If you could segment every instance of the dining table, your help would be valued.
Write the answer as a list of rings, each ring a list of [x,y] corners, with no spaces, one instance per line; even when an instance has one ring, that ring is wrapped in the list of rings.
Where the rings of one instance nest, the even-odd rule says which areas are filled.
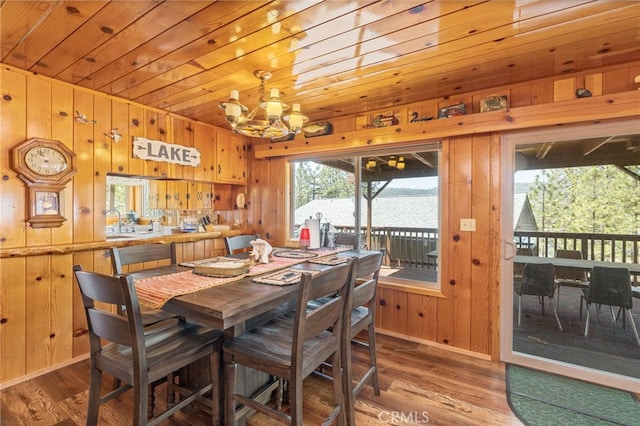
[[[285,263],[271,267],[262,266],[266,272],[260,273],[252,272],[217,282],[211,286],[207,286],[206,277],[193,273],[193,268],[189,266],[190,262],[135,271],[130,273],[135,282],[140,303],[149,308],[157,308],[201,323],[228,333],[241,325],[243,329],[247,322],[280,307],[284,303],[296,299],[298,285],[273,285],[256,282],[256,277],[285,268],[302,271],[320,271],[332,266],[319,263],[323,258],[333,256],[363,258],[378,252],[340,248],[335,250],[322,250],[306,251],[316,256],[301,259],[297,262]],[[140,286],[148,283],[152,286],[170,283],[172,281],[178,281],[188,286],[189,282],[205,281],[203,287],[195,291],[189,288],[185,294],[177,294],[159,305],[147,304]],[[248,252],[224,257],[241,258],[248,258]],[[216,281],[212,277],[211,282]]]
[[[513,259],[514,263],[523,264],[529,263],[536,264],[541,264],[550,263],[557,267],[566,267],[581,270],[587,272],[591,271],[595,267],[620,268],[625,268],[629,270],[630,275],[640,276],[640,263],[615,262],[607,261],[598,261],[586,259],[578,259],[554,257],[545,257],[526,255],[516,255]],[[632,295],[636,298],[640,298],[640,284],[637,280],[632,283]],[[589,287],[587,282],[583,287]],[[560,290],[560,286],[558,286],[558,295]]]
[[[297,282],[290,285],[274,285],[257,282],[261,277],[285,269],[303,272],[320,271],[331,267],[331,264],[344,258],[355,257],[361,259],[378,252],[341,247],[331,249],[305,250],[277,249],[276,254],[285,255],[285,250],[290,250],[292,254],[300,254],[300,259],[289,259],[275,256],[271,265],[253,264],[248,272],[235,277],[223,278],[210,278],[194,273],[194,266],[207,260],[162,266],[136,271],[130,273],[134,280],[140,304],[148,308],[156,308],[217,329],[224,331],[226,338],[231,338],[280,314],[294,309],[296,300],[298,287]],[[244,378],[240,385],[243,389],[237,389],[247,395],[259,393],[266,401],[279,384],[266,375],[257,371],[249,372],[239,369]],[[205,362],[191,367],[196,369],[196,374],[187,374],[188,380],[196,386],[203,375],[202,370],[209,368]],[[240,253],[224,257],[230,258],[246,259],[250,253]],[[247,411],[246,407],[236,413],[236,418],[241,420],[238,424],[243,424],[242,418]],[[178,287],[173,295],[167,294],[167,287]],[[154,285],[162,294],[160,298],[154,291]]]
[[[584,259],[577,259],[553,257],[545,257],[525,255],[517,255],[513,257],[514,263],[527,264],[525,263],[539,264],[550,263],[557,267],[568,267],[588,271],[592,270],[596,266],[600,267],[619,268],[625,268],[629,270],[630,274],[635,275],[640,275],[640,264],[636,263],[629,263],[605,261],[599,261]]]

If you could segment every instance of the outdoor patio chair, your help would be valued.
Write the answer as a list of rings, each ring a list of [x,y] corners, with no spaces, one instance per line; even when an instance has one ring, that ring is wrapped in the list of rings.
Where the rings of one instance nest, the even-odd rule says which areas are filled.
[[[616,324],[620,311],[615,315],[613,307],[618,307],[627,313],[637,344],[640,346],[640,339],[631,311],[633,304],[633,300],[631,288],[630,274],[628,269],[623,268],[594,267],[591,273],[591,279],[589,288],[582,290],[581,307],[582,309],[582,299],[586,302],[587,312],[584,337],[588,337],[589,329],[591,304],[594,303],[598,305],[609,305],[611,313],[614,333]],[[599,311],[598,309],[598,318],[600,321]]]
[[[534,295],[539,297],[542,308],[542,315],[545,316],[545,297],[553,299],[556,289],[554,265],[550,263],[544,264],[540,264],[526,263],[523,270],[522,280],[518,282],[514,282],[514,290],[519,297],[518,310],[518,327],[521,323],[522,299],[522,295]],[[556,297],[556,303],[552,304],[556,321],[560,331],[563,331],[557,312],[558,302]]]

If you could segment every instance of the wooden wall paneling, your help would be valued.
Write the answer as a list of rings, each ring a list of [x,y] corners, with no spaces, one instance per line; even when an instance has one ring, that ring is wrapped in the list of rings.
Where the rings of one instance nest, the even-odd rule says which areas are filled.
[[[549,103],[553,101],[553,81],[544,81],[542,82],[535,82],[531,84],[531,105],[538,105],[545,104]]]
[[[104,213],[107,209],[106,204],[106,174],[112,170],[112,152],[113,140],[104,133],[109,134],[112,127],[112,103],[110,99],[102,96],[95,96],[94,101],[94,113],[98,123],[94,127],[94,151],[93,153],[94,165],[93,183],[94,189],[93,211],[96,212],[94,219],[94,240],[103,240],[106,238],[105,217]]]
[[[590,74],[586,75],[581,78],[582,82],[582,87],[586,88],[591,92],[593,96],[599,96],[603,94],[602,77],[602,73],[596,73],[594,74]]]
[[[0,346],[0,383],[22,376],[26,374],[26,347],[27,299],[25,282],[26,278],[26,258],[14,258],[0,259],[0,342],[3,342]]]
[[[162,123],[159,123],[159,114],[157,111],[148,109],[143,109],[144,121],[144,137],[151,140],[162,140],[159,130]],[[169,170],[168,163],[163,163],[151,160],[144,160],[144,170],[143,174],[146,176],[150,176],[167,178]],[[163,132],[167,132],[164,128]]]
[[[451,196],[455,204],[452,208],[452,217],[455,234],[460,238],[451,242],[453,249],[453,263],[456,273],[456,283],[452,288],[450,297],[453,308],[453,344],[457,347],[469,349],[470,345],[470,330],[471,278],[471,254],[473,233],[460,231],[460,218],[473,218],[473,208],[472,199],[475,186],[473,180],[473,169],[475,165],[473,155],[473,144],[471,135],[451,139],[453,157],[451,157],[454,186],[454,190]]]
[[[93,154],[94,148],[94,124],[74,121],[74,152],[76,153],[77,171],[73,179],[74,201],[74,243],[93,241],[94,217],[102,213],[93,211],[94,199],[93,185],[86,183],[93,182],[94,174]],[[74,90],[74,106],[76,110],[85,115],[89,120],[93,120],[94,112],[93,96],[85,91]]]
[[[203,259],[207,257],[208,257],[206,253],[207,253],[206,247],[205,240],[201,240],[193,243],[193,251],[194,259],[197,260]]]
[[[129,121],[128,119],[130,137],[128,141],[124,141],[128,146],[129,169],[128,173],[132,175],[145,175],[145,161],[133,156],[133,137],[145,137],[145,118],[144,109],[136,105],[129,105]]]
[[[183,243],[182,246],[182,253],[183,257],[182,261],[184,262],[196,260],[194,247],[194,243]]]
[[[73,88],[66,85],[52,84],[52,122],[51,131],[52,139],[59,140],[72,150],[74,144],[73,135],[74,119],[75,113],[73,103]],[[65,189],[62,194],[62,199],[66,220],[60,228],[51,228],[52,241],[57,244],[70,243],[73,241],[73,226],[74,222],[73,207],[73,192],[74,180],[68,182]]]
[[[246,196],[248,214],[247,219],[248,224],[255,232],[260,234],[261,238],[268,240],[274,237],[275,233],[269,229],[269,226],[273,226],[277,223],[271,223],[265,219],[269,216],[268,206],[265,205],[269,197],[269,162],[261,159],[256,159],[251,155],[248,160],[248,192]]]
[[[602,83],[602,94],[609,94],[627,91],[630,90],[630,80],[631,80],[629,68],[623,68],[619,69],[607,71],[603,72]]]
[[[455,184],[453,166],[454,156],[451,139],[447,138],[442,141],[441,159],[439,163],[440,175],[442,180],[440,193],[441,199],[440,206],[441,212],[440,225],[442,230],[439,250],[444,254],[439,259],[441,291],[444,297],[437,299],[437,342],[447,344],[453,343],[453,324],[454,316],[453,305],[451,300],[454,294],[453,290],[458,278],[455,273],[456,269],[453,239],[458,226],[455,222],[454,212],[455,204]]]
[[[256,159],[251,155],[252,163],[250,163],[248,179],[249,185],[247,217],[253,230],[269,241],[273,245],[282,247],[291,236],[287,225],[290,216],[287,206],[287,202],[290,196],[289,179],[289,162],[284,158]]]
[[[336,134],[339,134],[356,130],[355,122],[350,116],[346,118],[337,118],[330,121],[333,128],[333,132]]]
[[[172,117],[173,138],[169,142],[189,147],[194,147],[194,130],[192,122],[187,120],[176,117]],[[178,165],[174,165],[174,172],[172,177],[193,180],[195,179],[195,169],[201,170],[202,166],[202,152],[201,155],[201,165],[197,167]]]
[[[73,328],[73,357],[77,357],[89,352],[88,328],[81,294],[77,282],[74,277],[73,282],[72,326]],[[94,271],[94,255],[92,251],[73,253],[73,265],[81,265],[85,271]]]
[[[553,102],[558,102],[560,101],[573,99],[576,97],[575,92],[577,88],[576,82],[576,78],[565,78],[567,79],[558,80],[554,81],[553,98]]]
[[[501,135],[494,132],[491,136],[490,170],[492,171],[490,183],[491,203],[491,209],[488,213],[488,221],[489,237],[492,241],[491,248],[491,266],[489,271],[488,282],[491,299],[489,303],[490,313],[489,317],[490,321],[489,326],[490,339],[488,353],[493,361],[500,361],[500,321],[501,261],[502,257],[501,222],[502,202],[501,191],[504,180],[501,172],[502,168],[501,147]]]
[[[74,279],[72,271],[73,265],[73,255],[70,254],[66,255],[61,255],[51,256],[51,301],[50,336],[51,341],[50,352],[50,365],[54,365],[65,362],[73,357],[73,291]]]
[[[468,298],[470,318],[469,328],[470,334],[470,350],[485,354],[490,352],[491,332],[492,290],[490,275],[493,262],[492,254],[495,241],[491,234],[491,229],[495,224],[486,219],[492,216],[494,198],[493,173],[499,173],[500,165],[492,161],[491,135],[475,135],[472,140],[472,156],[473,160],[472,173],[472,217],[476,219],[476,231],[466,234],[471,234],[470,276]]]
[[[406,335],[408,326],[407,292],[403,290],[393,290],[392,295],[392,307],[393,311],[392,318],[393,319],[391,331],[399,334]]]
[[[393,318],[394,314],[393,303],[393,289],[382,287],[378,289],[376,310],[377,308],[376,317],[376,327],[384,330],[391,331],[393,328]]]
[[[269,196],[269,215],[267,224],[271,233],[275,233],[278,239],[274,242],[283,247],[285,242],[290,237],[286,222],[280,222],[277,220],[280,215],[289,218],[290,212],[286,209],[291,197],[290,178],[290,172],[289,163],[284,159],[280,159],[276,161],[270,160],[274,167],[269,170],[284,170],[284,173],[275,173],[271,172],[269,177],[270,187],[273,185],[271,191],[276,193],[274,197]],[[279,225],[274,229],[274,222]],[[286,211],[284,215],[280,212]]]
[[[46,80],[31,77],[27,79],[27,106],[26,110],[27,116],[27,137],[31,138],[35,137],[51,139],[51,82]],[[51,228],[45,228],[35,229],[27,224],[26,228],[27,246],[35,246],[50,245],[52,241]]]
[[[636,90],[640,89],[640,65],[638,65],[629,68],[629,73],[630,89],[632,90]]]
[[[200,151],[201,162],[200,166],[193,169],[193,179],[196,180],[209,182],[213,181],[214,159],[215,149],[213,135],[214,137],[214,128],[198,123],[192,123],[193,131],[193,146]]]
[[[111,128],[117,130],[121,137],[120,142],[113,141],[111,151],[111,172],[123,173],[125,174],[129,172],[129,155],[131,144],[131,138],[129,132],[130,125],[129,116],[129,105],[123,102],[113,100],[111,114]],[[111,132],[109,128],[106,132]]]
[[[421,339],[431,341],[436,341],[437,335],[436,323],[437,319],[437,301],[434,297],[413,293],[407,293],[407,335]]]
[[[0,174],[4,177],[0,181],[0,248],[23,247],[26,243],[26,198],[27,190],[24,183],[10,167],[10,157],[9,153],[11,148],[26,139],[27,78],[22,74],[12,72],[3,67],[0,70],[0,86],[3,96],[0,101],[0,148],[4,154],[0,156]]]
[[[32,256],[26,258],[26,320],[26,373],[37,371],[50,366],[49,356],[51,343],[50,332],[51,298],[51,256]]]
[[[523,85],[510,89],[510,95],[508,101],[508,108],[514,108],[528,106],[532,104],[532,91],[530,85]]]

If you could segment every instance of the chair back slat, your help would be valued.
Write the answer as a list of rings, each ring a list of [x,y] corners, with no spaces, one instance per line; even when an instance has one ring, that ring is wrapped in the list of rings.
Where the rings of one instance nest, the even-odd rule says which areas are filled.
[[[113,271],[115,275],[123,273],[123,266],[146,262],[167,260],[169,264],[177,264],[176,247],[175,242],[167,244],[154,243],[120,248],[114,247],[110,248]]]
[[[331,328],[335,336],[340,336],[344,310],[344,303],[350,303],[350,294],[355,278],[354,269],[358,259],[350,258],[346,263],[317,273],[313,275],[307,272],[303,273],[300,284],[294,324],[294,336],[292,348],[292,363],[299,362],[298,355],[303,353],[304,342]],[[329,301],[312,310],[308,310],[307,306],[310,300],[317,299],[322,297],[332,297]]]
[[[248,235],[239,235],[225,238],[225,243],[227,250],[227,254],[231,255],[235,253],[245,251],[249,251],[252,247],[250,242],[255,240],[259,237],[256,235],[250,234]]]
[[[127,275],[120,275],[114,276],[82,271],[79,266],[74,266],[75,275],[81,291],[89,329],[90,338],[92,342],[92,352],[102,346],[102,339],[118,344],[134,347],[144,358],[144,332],[140,310],[137,299],[133,279]],[[117,310],[121,306],[126,306],[127,316],[116,315],[112,310]]]
[[[384,250],[374,255],[365,257],[359,261],[357,271],[355,271],[357,281],[353,290],[351,307],[356,307],[369,304],[375,297],[376,289],[380,271],[381,264],[384,256]],[[364,279],[364,281],[359,280]]]

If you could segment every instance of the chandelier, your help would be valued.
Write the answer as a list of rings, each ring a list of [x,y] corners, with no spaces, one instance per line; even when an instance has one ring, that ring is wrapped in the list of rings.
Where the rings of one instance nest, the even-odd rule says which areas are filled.
[[[260,80],[258,103],[251,112],[239,102],[239,91],[231,90],[229,101],[220,103],[219,107],[225,111],[225,118],[230,124],[233,131],[247,136],[273,139],[285,137],[291,133],[296,134],[301,132],[304,124],[309,118],[301,114],[299,104],[293,104],[291,113],[282,117],[282,113],[288,110],[288,105],[282,102],[279,97],[279,89],[271,88],[269,99],[265,100],[265,82],[271,78],[271,73],[263,70],[257,70],[252,74]],[[265,119],[255,119],[258,109],[263,109],[265,113]],[[288,121],[288,128],[281,120]]]

